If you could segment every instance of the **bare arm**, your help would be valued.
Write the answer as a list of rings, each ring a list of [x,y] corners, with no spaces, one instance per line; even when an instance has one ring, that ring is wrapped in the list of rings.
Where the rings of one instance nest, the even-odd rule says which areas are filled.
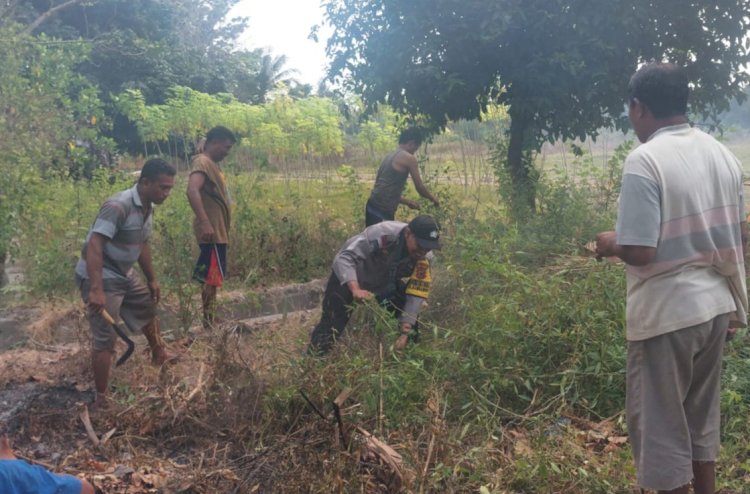
[[[748,231],[748,227],[747,222],[740,222],[741,234],[741,239],[742,245],[743,259],[747,259],[747,253]]]
[[[146,277],[147,281],[152,281],[156,279],[155,273],[153,268],[151,251],[150,250],[150,245],[147,241],[143,246],[141,253],[138,259],[138,262],[143,272]]]
[[[620,258],[627,264],[635,266],[644,266],[652,262],[656,255],[656,248],[646,246],[620,245],[616,243],[616,233],[613,231],[599,233],[596,240],[597,246],[597,255],[600,257],[611,257],[615,256]]]
[[[200,192],[204,185],[206,180],[206,174],[199,172],[190,173],[187,191],[188,200],[198,220],[200,227],[201,241],[207,243],[211,243],[215,237],[215,233],[206,212],[201,196]]]
[[[415,201],[404,197],[400,197],[399,199],[399,203],[405,205],[410,208],[413,209],[420,209],[420,208],[419,204]]]
[[[415,188],[420,195],[421,196],[429,200],[439,207],[439,202],[426,187],[422,181],[417,160],[413,155],[406,153],[400,153],[396,158],[396,166],[399,168],[408,170],[414,184]]]
[[[347,281],[347,286],[352,293],[354,300],[362,300],[374,297],[373,296],[373,293],[369,291],[361,289],[359,285],[357,280],[353,280],[348,282]]]
[[[0,459],[17,459],[13,453],[10,445],[10,441],[7,435],[3,434],[0,438]]]
[[[104,246],[108,239],[103,235],[93,231],[86,247],[86,262],[87,274],[90,286],[88,306],[95,312],[101,311],[105,303],[105,299],[103,287],[103,252]]]
[[[93,485],[86,480],[82,479],[81,478],[82,485],[81,494],[95,494],[96,491]]]
[[[656,248],[640,246],[618,246],[619,248],[616,255],[626,263],[635,266],[644,266],[652,262],[656,255]]]
[[[138,262],[147,280],[149,289],[153,300],[158,303],[160,299],[160,288],[153,268],[151,251],[150,250],[150,244],[147,242],[144,244],[139,257]]]

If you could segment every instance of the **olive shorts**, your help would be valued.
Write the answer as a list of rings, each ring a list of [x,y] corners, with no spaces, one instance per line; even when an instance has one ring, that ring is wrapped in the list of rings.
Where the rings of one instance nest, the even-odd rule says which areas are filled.
[[[156,316],[156,305],[151,296],[149,289],[140,279],[134,270],[130,271],[126,281],[116,288],[105,285],[105,310],[117,321],[119,317],[131,332],[140,332],[143,328],[154,320]],[[114,351],[117,335],[111,326],[100,314],[87,310],[87,318],[89,322],[91,334],[92,349],[96,351]],[[80,288],[83,301],[87,304],[90,287],[89,280],[75,277]]]
[[[693,479],[692,461],[715,461],[719,454],[720,438],[720,377],[723,351],[729,320],[727,313],[704,323],[640,341],[632,341],[628,343],[627,370],[626,410],[628,429],[641,488],[655,490],[671,490],[689,483]]]

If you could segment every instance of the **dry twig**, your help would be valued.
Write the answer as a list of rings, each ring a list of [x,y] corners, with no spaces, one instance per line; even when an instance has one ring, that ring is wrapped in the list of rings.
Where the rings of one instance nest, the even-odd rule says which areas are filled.
[[[415,477],[414,473],[407,468],[404,464],[402,456],[387,444],[379,439],[363,428],[357,426],[356,430],[364,437],[365,441],[362,448],[361,455],[362,460],[366,461],[373,456],[389,467],[395,478],[399,486],[407,485],[411,485]],[[398,490],[397,486],[391,486],[396,488]]]
[[[191,400],[198,394],[205,384],[204,380],[205,364],[201,362],[198,378],[196,385],[186,398],[184,402],[174,411],[174,415],[172,423],[174,426],[180,414],[184,413],[188,406]]]
[[[100,441],[92,426],[89,414],[87,405],[83,403],[81,411],[79,415],[82,421],[89,439],[93,442],[95,446],[100,446]]]

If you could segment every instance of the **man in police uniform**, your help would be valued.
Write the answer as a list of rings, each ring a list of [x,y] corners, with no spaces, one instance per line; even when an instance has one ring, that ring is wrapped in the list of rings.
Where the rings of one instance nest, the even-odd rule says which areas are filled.
[[[407,345],[410,336],[416,336],[418,315],[429,294],[431,279],[430,267],[431,251],[441,249],[438,224],[430,215],[419,215],[408,224],[395,221],[385,221],[366,228],[363,232],[347,240],[334,259],[332,272],[324,294],[321,319],[312,332],[309,352],[327,353],[345,328],[351,315],[353,302],[375,298],[393,311],[398,318],[401,333],[394,346],[399,351]],[[409,276],[407,283],[402,280]]]

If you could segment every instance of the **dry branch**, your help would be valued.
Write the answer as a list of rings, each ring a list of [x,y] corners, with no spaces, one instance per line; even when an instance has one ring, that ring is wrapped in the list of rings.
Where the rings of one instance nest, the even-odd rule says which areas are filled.
[[[174,425],[181,414],[185,412],[191,400],[198,394],[205,384],[203,377],[205,372],[205,364],[201,362],[198,378],[196,385],[186,398],[184,402],[177,408],[175,409],[172,424]]]
[[[89,439],[93,442],[95,446],[100,446],[100,441],[92,426],[89,414],[87,405],[83,404],[81,411],[79,415],[82,421]]]
[[[319,416],[324,420],[328,420],[328,419],[315,405],[307,396],[302,389],[298,389],[298,391],[306,402],[308,403],[315,413]]]
[[[389,467],[395,478],[399,486],[407,485],[411,485],[415,478],[415,474],[404,465],[402,456],[387,444],[377,438],[369,432],[357,425],[356,430],[363,436],[365,440],[360,451],[361,459],[366,462],[374,457]]]
[[[442,413],[440,409],[440,396],[437,390],[433,390],[432,396],[430,398],[427,403],[427,407],[432,416],[430,432],[430,439],[428,447],[427,456],[422,472],[422,478],[425,479],[435,451],[435,446],[437,441],[437,437],[443,432],[445,425],[445,415],[447,411],[447,403],[443,405]]]
[[[101,440],[101,444],[103,445],[107,443],[110,438],[111,440],[111,438],[117,430],[117,428],[115,427],[102,436]]]
[[[353,388],[346,388],[334,399],[333,404],[340,409],[351,394],[353,390],[351,389]]]
[[[52,7],[40,15],[31,23],[25,28],[25,33],[31,33],[38,27],[61,10],[65,9],[74,5],[82,2],[84,0],[69,0],[61,4]]]
[[[342,443],[343,449],[348,449],[349,444],[344,425],[342,420],[341,407],[352,392],[352,388],[346,388],[332,401],[333,409],[333,414],[337,424],[339,433],[339,438]]]
[[[30,457],[16,451],[14,454],[16,457],[24,460],[32,464],[37,464],[44,467],[49,470],[54,471],[58,468],[55,466],[35,458]]]

